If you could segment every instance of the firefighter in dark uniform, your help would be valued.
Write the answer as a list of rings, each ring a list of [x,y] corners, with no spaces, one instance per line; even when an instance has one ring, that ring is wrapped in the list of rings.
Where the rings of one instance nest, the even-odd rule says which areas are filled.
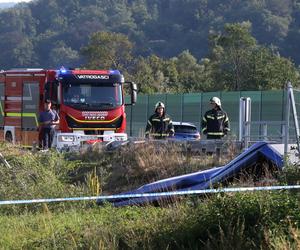
[[[214,97],[210,99],[210,104],[212,105],[212,109],[206,112],[202,120],[202,133],[207,135],[207,139],[222,139],[230,130],[229,119],[227,114],[221,107],[221,102],[219,98],[218,97]]]
[[[170,136],[174,136],[174,129],[171,118],[167,115],[165,111],[165,107],[164,103],[160,102],[157,102],[155,106],[155,114],[151,115],[147,122],[147,124],[145,132],[145,137],[147,138],[160,139],[164,139]]]

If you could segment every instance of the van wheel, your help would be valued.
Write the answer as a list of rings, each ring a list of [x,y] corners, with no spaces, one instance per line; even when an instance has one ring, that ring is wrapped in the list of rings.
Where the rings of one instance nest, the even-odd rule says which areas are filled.
[[[12,143],[13,139],[11,132],[7,132],[5,135],[5,141],[10,142],[8,143]]]

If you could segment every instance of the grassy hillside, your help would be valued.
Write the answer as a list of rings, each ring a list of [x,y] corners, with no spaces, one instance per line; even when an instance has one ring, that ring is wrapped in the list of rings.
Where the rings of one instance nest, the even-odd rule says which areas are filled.
[[[99,207],[93,202],[78,202],[5,206],[0,206],[0,246],[4,249],[170,249],[255,249],[259,248],[270,249],[296,249],[300,246],[298,225],[300,221],[299,204],[299,196],[297,192],[257,192],[257,193],[223,194],[197,198],[188,198],[158,207],[153,206],[114,208],[109,204]],[[211,156],[203,157],[191,157],[167,146],[158,148],[153,146],[133,148],[125,148],[117,152],[106,152],[98,148],[90,149],[84,152],[59,154],[55,152],[30,152],[11,145],[1,144],[0,150],[12,168],[10,168],[1,163],[0,170],[0,200],[85,196],[117,192],[131,189],[151,181],[221,165],[235,155],[222,160]],[[261,185],[265,182],[278,184],[299,182],[300,176],[298,168],[293,167],[279,174],[276,179],[263,179],[256,185]],[[246,179],[242,185],[255,185],[252,179]],[[237,186],[243,183],[232,183]]]

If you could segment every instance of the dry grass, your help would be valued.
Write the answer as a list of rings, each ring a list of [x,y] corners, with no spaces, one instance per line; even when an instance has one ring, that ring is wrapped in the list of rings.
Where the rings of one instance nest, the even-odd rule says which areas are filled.
[[[266,242],[265,244],[269,246],[271,250],[272,249],[285,250],[295,249],[300,249],[300,232],[299,228],[290,221],[290,225],[287,233],[283,232],[279,227],[276,231],[265,230],[264,235],[265,240]]]
[[[200,154],[201,153],[192,155],[181,146],[183,145],[176,144],[151,142],[146,144],[132,144],[122,148],[119,151],[112,154],[113,159],[112,163],[111,175],[107,184],[104,188],[105,191],[110,191],[117,192],[124,191],[139,187],[141,185],[159,180],[176,176],[195,172],[223,165],[231,160],[228,156],[224,157],[217,157],[212,155]]]
[[[77,160],[81,160],[81,164],[74,174],[75,178],[78,180],[86,181],[92,172],[99,176],[100,188],[104,194],[112,194],[132,190],[148,183],[164,179],[222,166],[230,162],[240,152],[229,141],[226,145],[226,154],[217,155],[198,152],[192,152],[183,144],[173,143],[169,143],[162,141],[156,141],[152,142],[136,144],[130,143],[117,149],[117,150],[108,152],[101,147],[94,147],[82,152],[77,155]],[[255,166],[250,168],[242,173],[229,179],[230,185],[248,186],[277,184],[273,176],[274,172],[267,163],[259,162]],[[85,178],[81,178],[80,175],[85,176]],[[222,183],[223,186],[229,183]]]

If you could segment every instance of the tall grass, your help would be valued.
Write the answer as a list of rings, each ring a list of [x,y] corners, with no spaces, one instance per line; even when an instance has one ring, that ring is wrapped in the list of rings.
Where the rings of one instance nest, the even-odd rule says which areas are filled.
[[[286,249],[299,247],[299,228],[300,218],[298,193],[283,191],[271,192],[220,194],[203,197],[183,198],[174,203],[158,207],[153,206],[114,208],[109,204],[99,207],[93,202],[74,202],[64,203],[5,206],[0,206],[0,249],[7,249],[243,249]],[[0,148],[1,152],[10,164],[11,168],[0,162],[0,199],[23,199],[97,195],[102,193],[112,193],[128,190],[151,181],[222,165],[231,159],[203,155],[192,157],[181,150],[175,145],[138,145],[125,147],[116,152],[107,152],[100,149],[94,149],[83,152],[59,154],[54,151],[46,153],[32,153],[4,143]],[[257,168],[267,170],[258,178],[252,178],[253,173],[249,172],[243,175],[242,182],[235,179],[233,185],[254,185],[258,182],[263,186],[279,182],[284,183],[297,183],[297,170],[291,167],[280,173],[277,180],[268,170],[270,166],[257,164]]]
[[[35,248],[68,249],[196,249],[242,249],[273,248],[277,246],[295,246],[299,240],[296,236],[297,230],[296,225],[300,219],[297,200],[286,193],[249,193],[236,195],[224,195],[192,203],[189,200],[166,207],[137,207],[115,208],[108,205],[101,207],[94,207],[82,209],[76,208],[61,211],[47,207],[33,213],[22,213],[18,215],[0,216],[1,230],[0,246],[6,249],[31,249]],[[291,224],[293,224],[294,236],[290,235]]]

